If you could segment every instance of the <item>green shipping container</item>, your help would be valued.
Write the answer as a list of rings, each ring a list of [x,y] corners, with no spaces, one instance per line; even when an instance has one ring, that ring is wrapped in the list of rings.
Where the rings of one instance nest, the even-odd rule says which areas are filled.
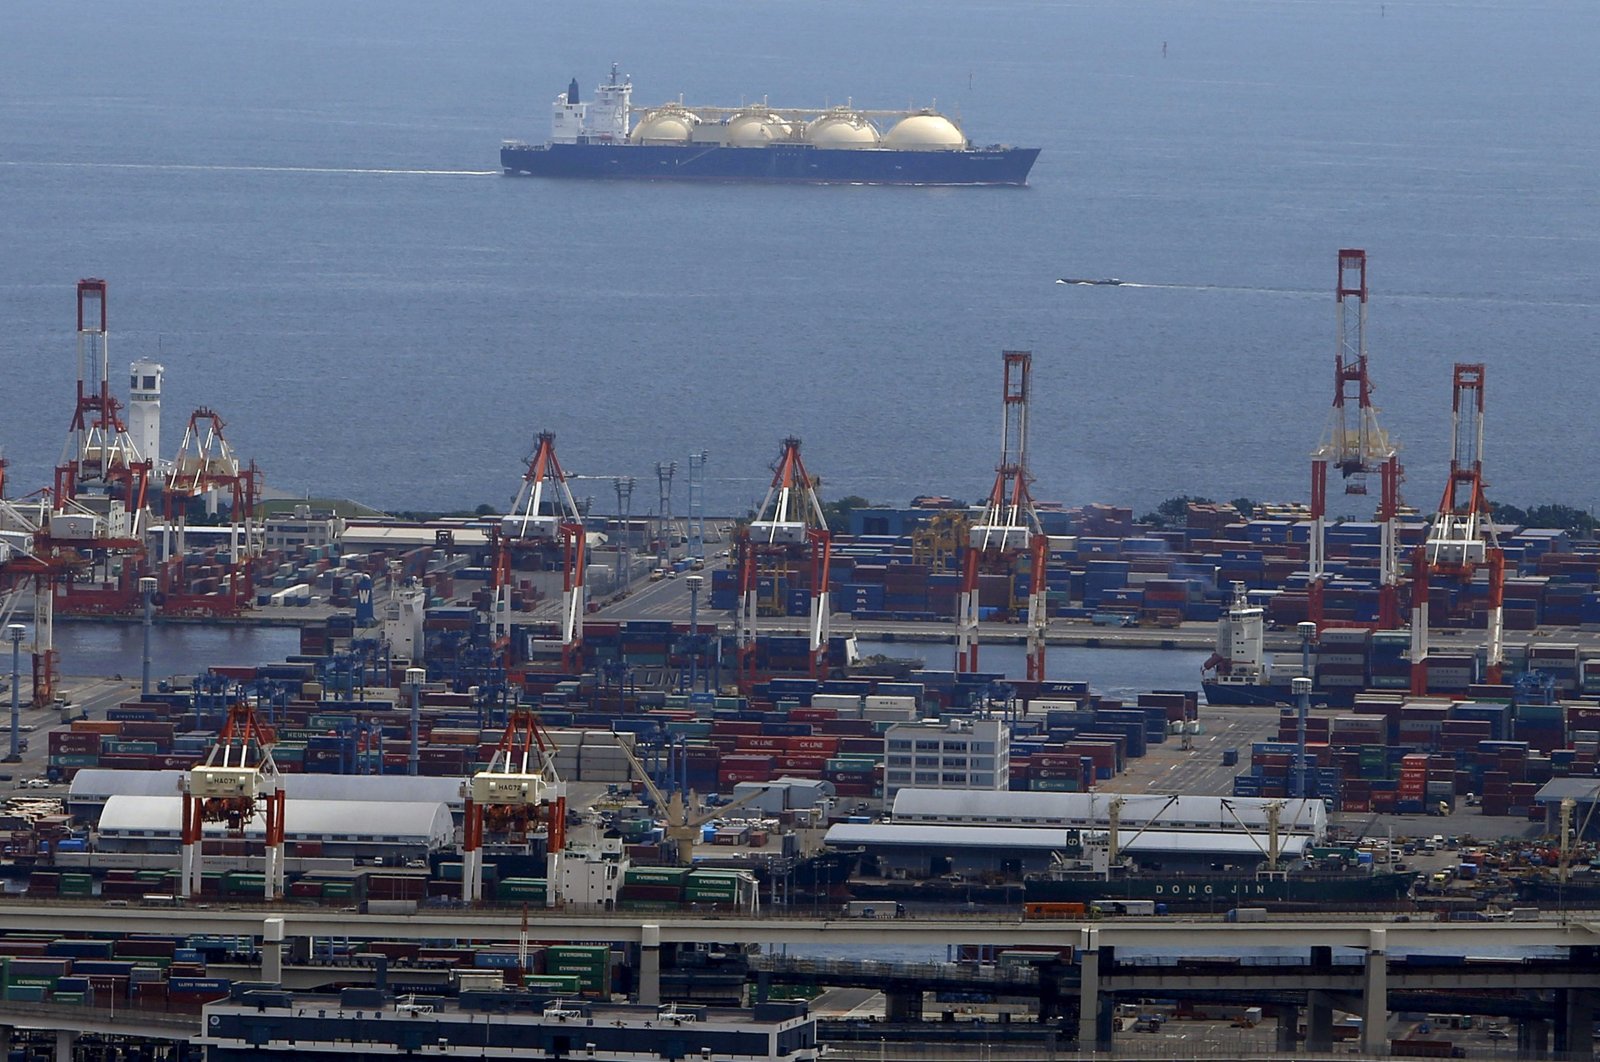
[[[85,994],[82,992],[56,992],[51,994],[51,1001],[55,1003],[67,1005],[82,1005],[85,1001]]]
[[[131,740],[127,741],[109,741],[103,743],[102,752],[106,753],[127,754],[155,754],[160,751],[157,743],[152,741]]]
[[[60,978],[53,976],[19,976],[8,979],[7,990],[19,988],[32,988],[42,990],[53,990]]]
[[[606,945],[549,945],[546,950],[547,959],[585,959],[601,962],[610,962],[611,949]]]
[[[664,867],[634,867],[626,871],[624,877],[624,884],[644,884],[681,886],[689,873],[688,868]]]
[[[688,901],[704,900],[733,900],[738,894],[738,889],[731,885],[690,884],[685,890],[684,895]]]
[[[7,985],[4,991],[5,999],[9,1001],[24,1002],[43,1002],[46,994],[46,989],[42,987],[23,985]]]
[[[560,994],[575,994],[581,990],[581,982],[579,977],[568,975],[527,975],[524,980],[525,987],[534,990],[542,990],[554,992]]]

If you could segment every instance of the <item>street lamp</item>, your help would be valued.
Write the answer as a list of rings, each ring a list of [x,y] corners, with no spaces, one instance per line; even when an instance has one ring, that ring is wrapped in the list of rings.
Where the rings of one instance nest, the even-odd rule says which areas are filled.
[[[1295,784],[1296,791],[1294,795],[1302,800],[1308,797],[1306,752],[1307,724],[1313,683],[1311,663],[1311,646],[1317,638],[1318,630],[1315,623],[1301,622],[1296,629],[1302,646],[1302,675],[1290,682],[1297,701],[1297,734]]]
[[[20,647],[25,631],[24,624],[12,623],[7,626],[7,636],[12,646],[11,687],[11,715],[9,762],[16,762],[20,760],[20,710],[19,695],[20,673]]]
[[[141,694],[147,697],[151,691],[151,636],[153,620],[154,600],[158,585],[157,579],[149,577],[139,578],[138,587],[143,601],[143,649]]]
[[[689,640],[690,652],[690,665],[688,689],[692,694],[696,686],[698,657],[700,645],[697,620],[698,610],[698,598],[704,581],[703,576],[692,574],[685,579],[690,597]]]

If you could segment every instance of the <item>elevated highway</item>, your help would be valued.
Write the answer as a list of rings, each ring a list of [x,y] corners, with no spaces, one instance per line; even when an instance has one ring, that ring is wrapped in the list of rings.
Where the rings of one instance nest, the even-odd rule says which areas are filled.
[[[918,946],[937,950],[952,944],[1048,947],[1070,956],[1038,989],[1043,1011],[1076,1009],[1081,1039],[1105,1051],[1113,1048],[1116,997],[1226,991],[1245,999],[1253,993],[1289,992],[1304,995],[1308,1012],[1306,1050],[1329,1050],[1333,1010],[1353,1011],[1363,1016],[1363,1051],[1383,1053],[1392,994],[1467,992],[1548,996],[1558,1049],[1591,1056],[1590,1030],[1600,992],[1600,923],[1585,920],[1483,923],[1360,922],[1329,919],[1231,923],[1170,918],[1113,919],[1090,922],[1044,922],[988,917],[886,920],[653,913],[646,918],[624,912],[531,911],[527,916],[455,908],[401,915],[295,906],[167,909],[115,908],[89,904],[11,902],[0,904],[0,931],[58,931],[64,926],[89,933],[213,934],[255,937],[262,942],[261,981],[284,982],[285,960],[317,939],[505,942],[519,940],[607,942],[638,947],[639,1001],[660,1002],[661,945],[718,942],[870,950]],[[1467,964],[1466,956],[1526,954],[1529,949],[1562,949],[1567,958]],[[910,1017],[922,990],[910,981],[904,990],[890,993],[891,1016]],[[1287,948],[1308,957],[1275,964],[1217,962],[1216,955],[1279,955]],[[1118,960],[1119,948],[1172,957],[1176,964],[1159,966]],[[297,972],[291,980],[313,984],[322,972]],[[1407,956],[1432,954],[1452,961],[1427,963]]]

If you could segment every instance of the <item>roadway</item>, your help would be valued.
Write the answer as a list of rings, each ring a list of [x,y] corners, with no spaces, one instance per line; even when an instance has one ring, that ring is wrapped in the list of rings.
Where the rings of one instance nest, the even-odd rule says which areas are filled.
[[[43,777],[48,759],[47,732],[63,724],[64,711],[57,707],[35,708],[31,706],[31,679],[24,677],[20,685],[20,737],[29,746],[21,753],[19,761],[0,763],[0,792],[10,789],[21,789],[26,780]],[[137,699],[141,685],[137,676],[131,681],[118,676],[107,678],[71,677],[60,679],[57,687],[69,700],[68,710],[74,719],[87,713],[91,718],[103,718],[106,710],[130,699]],[[0,702],[6,711],[0,717],[0,726],[9,727],[9,691]],[[9,749],[9,733],[0,729],[0,755]],[[65,795],[66,786],[54,786],[41,791],[42,795]]]
[[[1288,933],[1296,947],[1324,946],[1384,951],[1468,955],[1524,947],[1600,947],[1600,922],[1589,920],[1473,923],[1344,921],[1314,918],[1236,924],[1176,917],[1111,919],[1082,923],[997,918],[989,914],[886,920],[653,913],[646,919],[623,912],[562,913],[532,911],[526,916],[455,909],[425,910],[413,915],[364,914],[349,910],[296,906],[243,908],[199,904],[180,909],[111,908],[99,903],[33,903],[8,899],[0,904],[0,932],[59,931],[64,924],[86,933],[216,934],[261,936],[267,919],[282,919],[284,938],[336,937],[362,939],[516,941],[526,932],[531,939],[639,943],[649,937],[674,944],[711,941],[833,946],[942,947],[950,944],[1045,945],[1093,951],[1103,947],[1135,947],[1188,957],[1284,946]]]

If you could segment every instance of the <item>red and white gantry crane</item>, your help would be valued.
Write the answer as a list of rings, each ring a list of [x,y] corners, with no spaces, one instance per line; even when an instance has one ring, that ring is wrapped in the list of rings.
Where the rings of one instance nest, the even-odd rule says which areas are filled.
[[[138,582],[146,562],[144,535],[148,518],[152,462],[141,455],[120,415],[121,404],[110,392],[107,297],[106,281],[90,277],[77,283],[77,389],[75,409],[61,461],[55,472],[51,513],[45,529],[52,543],[66,544],[92,557],[93,565],[85,577],[56,583],[60,607],[73,613],[130,614],[138,604]]]
[[[562,665],[569,673],[582,669],[583,620],[585,609],[586,534],[582,518],[556,454],[554,432],[539,433],[535,449],[528,462],[521,487],[510,513],[502,518],[494,538],[494,573],[491,630],[496,645],[502,649],[508,672],[516,664],[511,646],[511,600],[515,557],[525,553],[560,554],[563,577],[559,629]]]
[[[1412,569],[1411,646],[1411,693],[1421,696],[1428,693],[1429,591],[1433,579],[1446,578],[1468,584],[1479,569],[1487,571],[1488,585],[1486,616],[1486,682],[1500,683],[1503,670],[1503,607],[1505,564],[1485,494],[1482,466],[1485,367],[1481,364],[1456,363],[1453,370],[1452,409],[1453,430],[1449,477],[1441,503],[1423,546],[1413,552]]]
[[[963,561],[963,580],[958,600],[956,623],[956,670],[965,674],[978,671],[980,586],[983,574],[1004,574],[1009,589],[1021,557],[1028,557],[1030,578],[1026,617],[1027,678],[1031,681],[1045,678],[1046,580],[1049,544],[1030,493],[1032,480],[1027,463],[1028,415],[1032,352],[1003,351],[1004,386],[1001,457],[983,515],[970,526]]]
[[[254,513],[260,499],[260,474],[254,463],[243,465],[224,435],[224,423],[218,413],[203,407],[192,413],[179,447],[164,477],[163,497],[165,517],[171,537],[167,560],[161,571],[164,613],[234,615],[248,606],[254,589],[254,566],[261,549]],[[183,590],[182,578],[187,546],[185,538],[188,504],[192,499],[225,493],[230,497],[228,585],[214,594],[188,594]]]
[[[816,489],[817,481],[809,475],[800,456],[801,439],[785,438],[768,493],[751,523],[740,532],[736,564],[739,576],[735,629],[741,687],[748,690],[756,681],[757,633],[760,608],[759,588],[761,577],[805,571],[809,579],[808,652],[812,677],[826,678],[830,625],[831,534]]]
[[[1366,251],[1358,249],[1339,250],[1336,295],[1337,327],[1333,408],[1321,443],[1311,456],[1311,525],[1308,546],[1310,620],[1320,627],[1325,624],[1323,598],[1326,573],[1326,521],[1329,469],[1337,469],[1347,495],[1369,495],[1371,477],[1377,476],[1380,492],[1376,518],[1380,526],[1378,629],[1394,629],[1400,627],[1398,538],[1399,488],[1403,475],[1396,447],[1379,424],[1369,372],[1366,326],[1368,297]]]
[[[282,898],[285,888],[284,856],[286,792],[271,751],[276,739],[273,731],[258,721],[253,708],[243,703],[234,706],[205,761],[183,775],[180,783],[182,804],[181,896],[186,898],[199,895],[203,876],[203,833],[207,823],[222,823],[228,833],[241,837],[258,816],[265,821],[265,899],[269,902]]]
[[[561,852],[565,849],[566,789],[555,768],[556,746],[534,712],[525,708],[514,709],[488,766],[463,783],[464,809],[463,844],[463,903],[472,904],[482,901],[483,851],[486,835],[491,834],[517,844],[526,844],[542,831],[546,842],[547,905],[553,906],[557,900]]]

